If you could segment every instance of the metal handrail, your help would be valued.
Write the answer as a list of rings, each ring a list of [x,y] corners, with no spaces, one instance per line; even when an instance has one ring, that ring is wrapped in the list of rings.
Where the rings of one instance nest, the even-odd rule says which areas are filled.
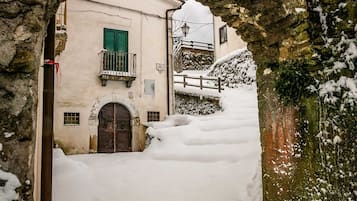
[[[214,51],[214,45],[210,43],[209,43],[194,41],[179,40],[174,46],[174,50],[173,52],[175,56],[180,52],[183,47],[186,48],[198,49],[210,51]]]
[[[182,40],[181,42],[181,46],[183,47],[187,47],[195,49],[202,49],[202,48],[206,50],[213,50],[214,48],[213,44],[209,43],[194,41],[188,41]]]
[[[173,53],[175,54],[172,54],[176,56],[180,51],[182,46],[182,40],[181,40],[174,45],[174,49]]]
[[[99,54],[101,58],[101,62],[100,71],[101,74],[106,74],[122,76],[128,76],[135,77],[136,75],[136,54],[132,53],[128,53],[119,51],[114,51],[102,50]]]

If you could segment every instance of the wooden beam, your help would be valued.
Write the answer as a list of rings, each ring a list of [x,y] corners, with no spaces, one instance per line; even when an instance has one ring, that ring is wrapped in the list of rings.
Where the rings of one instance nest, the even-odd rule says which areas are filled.
[[[65,4],[64,13],[64,25],[68,26],[67,25],[67,1],[63,4]]]

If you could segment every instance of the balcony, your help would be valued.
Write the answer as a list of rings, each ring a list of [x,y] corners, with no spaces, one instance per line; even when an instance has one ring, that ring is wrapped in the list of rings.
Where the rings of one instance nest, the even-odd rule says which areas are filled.
[[[99,54],[101,58],[101,64],[99,77],[102,83],[102,86],[106,86],[108,80],[117,81],[125,81],[128,88],[131,87],[132,81],[136,80],[136,54],[131,53],[119,52],[103,50]]]

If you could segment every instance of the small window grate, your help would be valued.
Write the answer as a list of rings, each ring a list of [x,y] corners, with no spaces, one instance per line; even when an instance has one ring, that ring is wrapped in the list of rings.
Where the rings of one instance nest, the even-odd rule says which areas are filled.
[[[147,116],[148,122],[159,121],[160,121],[160,112],[153,112],[151,111],[147,113]]]
[[[64,125],[79,125],[80,123],[80,113],[75,113],[65,112],[64,115]]]

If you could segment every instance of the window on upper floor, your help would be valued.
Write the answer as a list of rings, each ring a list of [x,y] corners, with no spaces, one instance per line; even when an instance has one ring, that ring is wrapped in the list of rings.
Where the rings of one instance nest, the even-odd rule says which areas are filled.
[[[227,37],[227,25],[225,25],[220,28],[219,29],[219,36],[220,44],[222,44],[226,42],[227,42],[228,38]]]

